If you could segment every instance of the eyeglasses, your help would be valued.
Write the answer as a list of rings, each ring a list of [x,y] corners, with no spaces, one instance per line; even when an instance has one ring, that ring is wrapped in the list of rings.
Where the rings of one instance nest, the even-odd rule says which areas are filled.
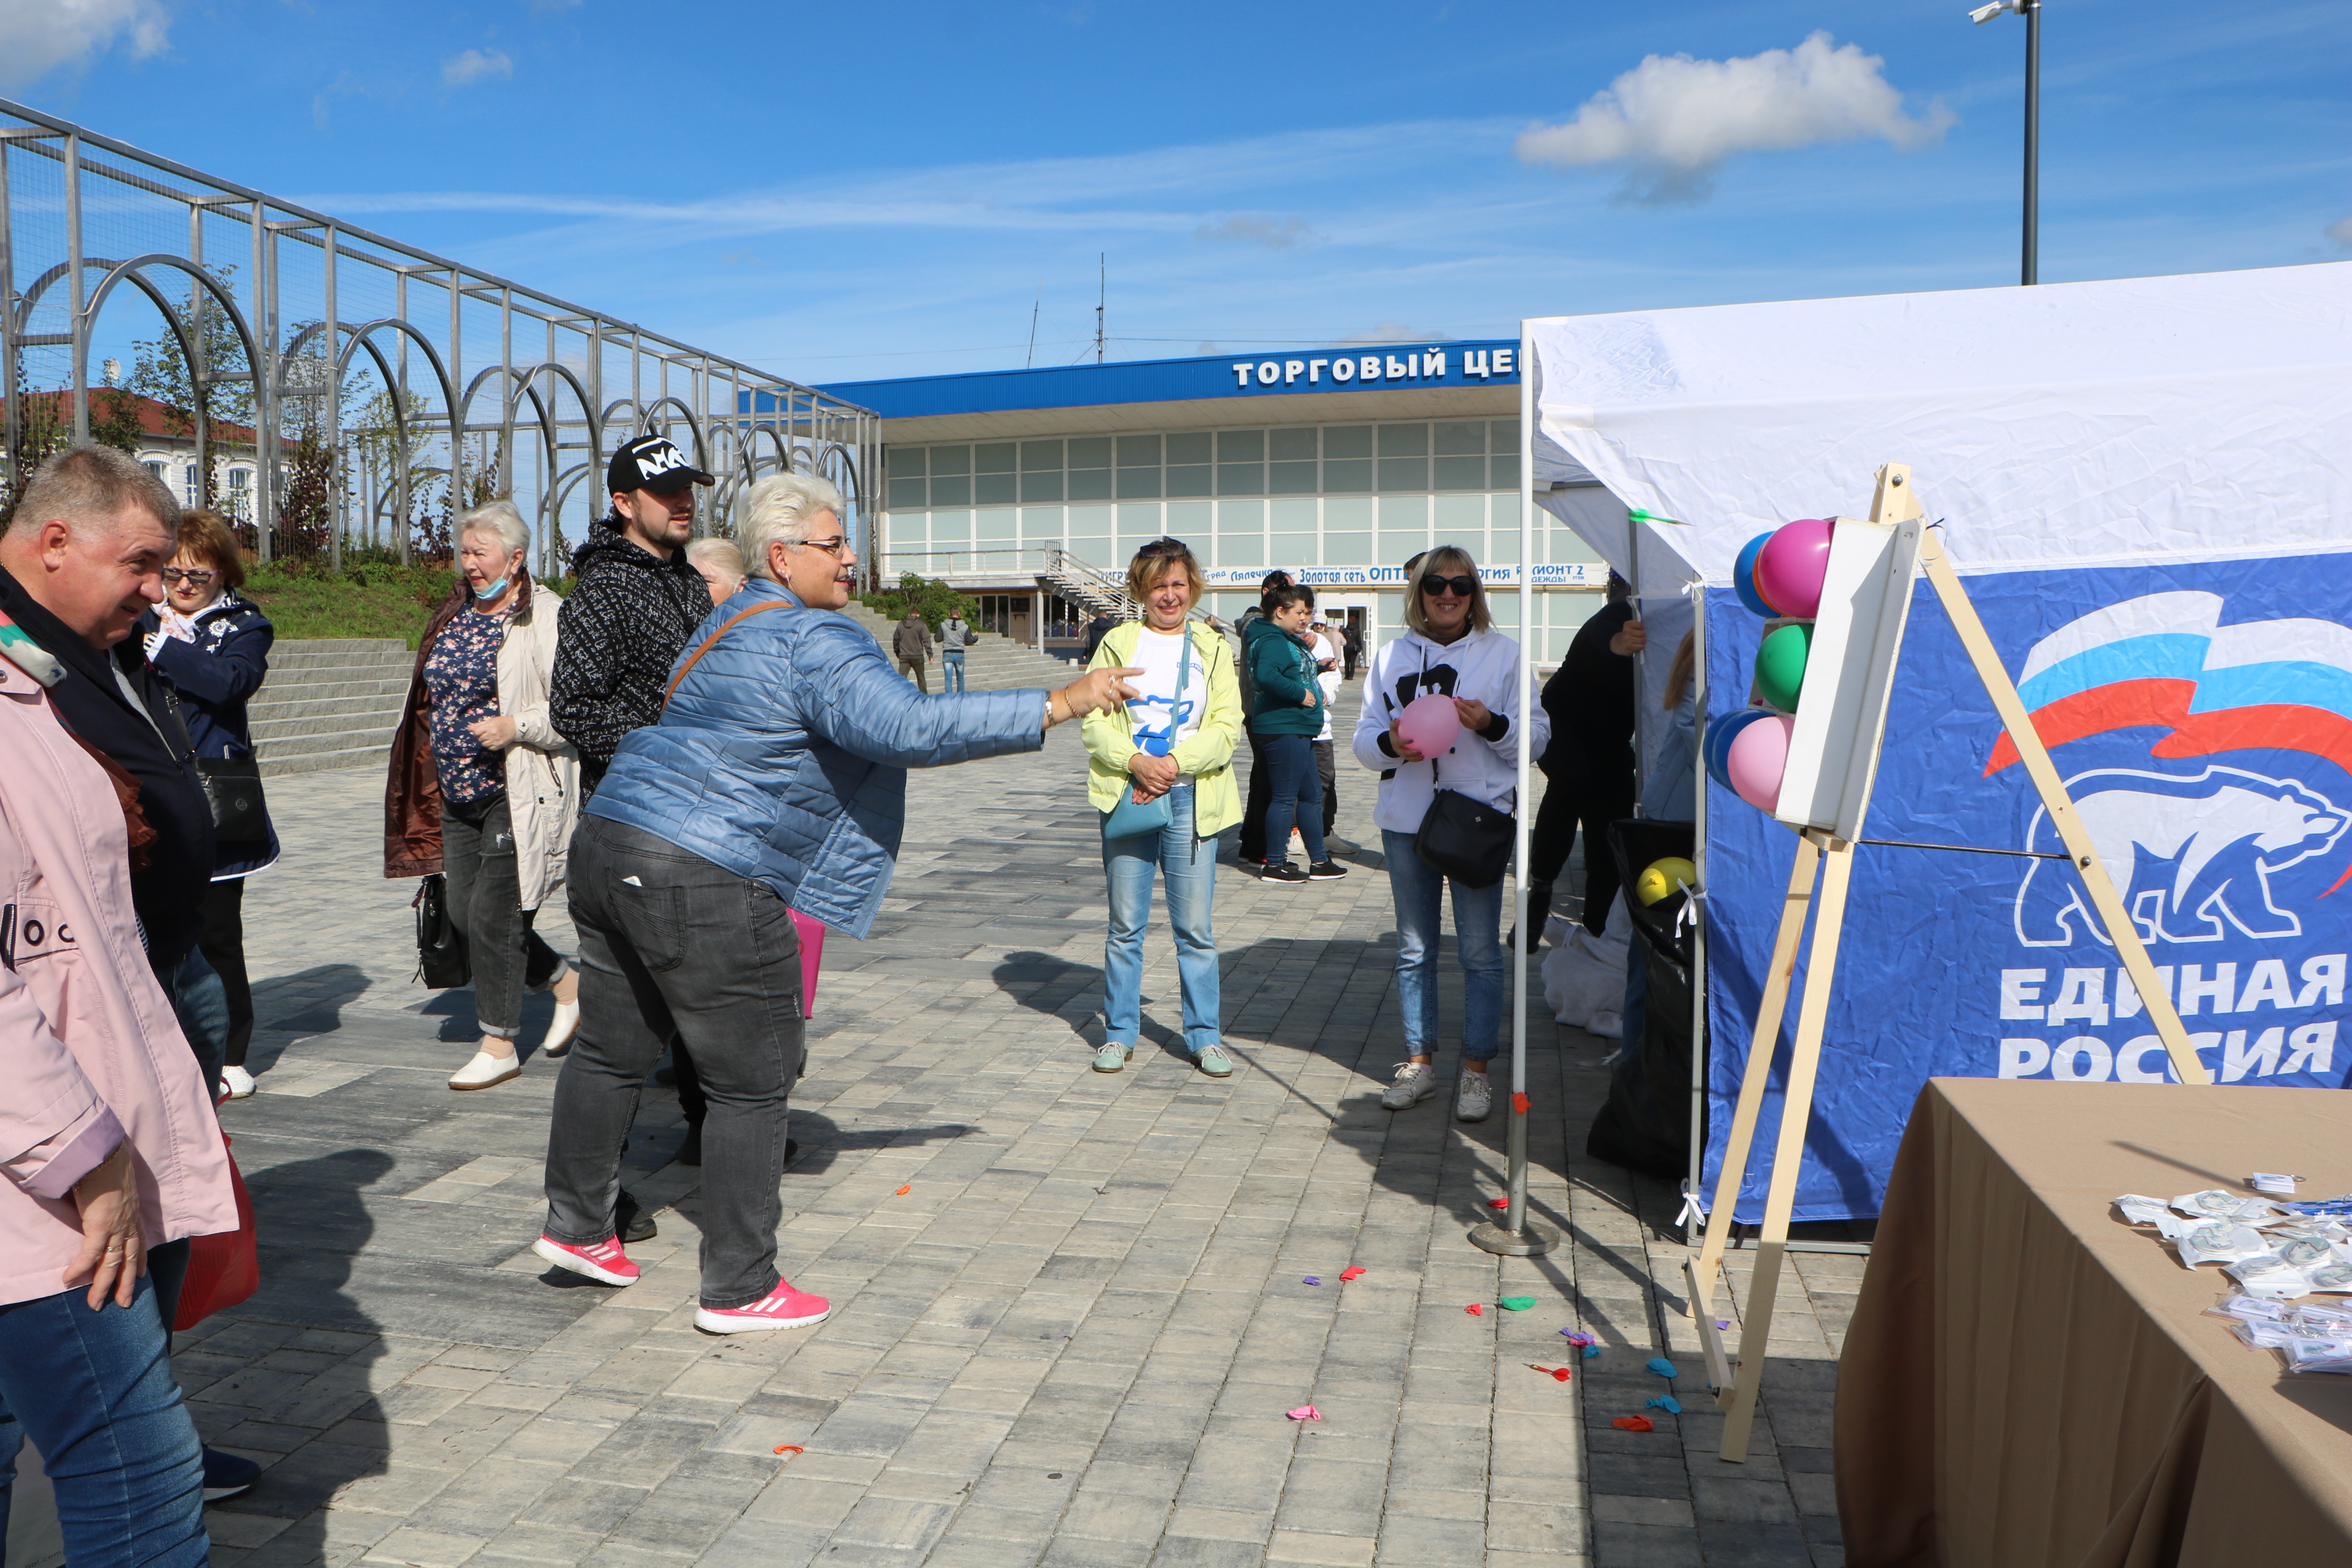
[[[844,547],[850,543],[845,533],[828,540],[805,540],[788,542],[798,545],[821,550],[838,559]]]
[[[1450,576],[1428,576],[1422,581],[1421,589],[1425,595],[1434,595],[1449,593],[1465,598],[1474,596],[1479,588],[1479,581],[1474,574],[1460,574]]]
[[[1189,553],[1189,547],[1183,542],[1169,537],[1163,537],[1146,542],[1136,551],[1137,558],[1150,558],[1166,555]]]
[[[218,575],[217,572],[210,571],[168,567],[162,570],[161,578],[167,584],[176,584],[184,582],[191,586],[199,587],[207,585],[215,580]]]

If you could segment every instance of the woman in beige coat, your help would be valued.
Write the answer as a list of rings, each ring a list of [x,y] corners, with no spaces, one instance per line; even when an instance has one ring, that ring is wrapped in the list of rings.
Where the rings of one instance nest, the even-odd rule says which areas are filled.
[[[395,735],[387,799],[387,876],[445,873],[451,920],[467,940],[481,1037],[473,1058],[448,1080],[453,1090],[484,1089],[519,1076],[516,1038],[524,990],[552,990],[558,1005],[541,1052],[559,1057],[578,1027],[577,975],[531,929],[535,911],[563,882],[566,850],[580,805],[576,756],[550,723],[548,703],[562,601],[530,579],[527,567],[529,528],[510,501],[495,500],[464,513],[458,522],[459,585],[423,637],[406,717]]]

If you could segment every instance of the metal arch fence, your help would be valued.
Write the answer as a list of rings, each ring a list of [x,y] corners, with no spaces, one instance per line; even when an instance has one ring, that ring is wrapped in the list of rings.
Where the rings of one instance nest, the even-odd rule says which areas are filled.
[[[786,469],[822,475],[841,487],[854,515],[843,519],[869,562],[878,561],[879,423],[871,410],[139,150],[0,99],[0,385],[8,487],[49,447],[92,438],[94,397],[108,398],[111,383],[91,386],[92,352],[128,335],[104,308],[128,287],[162,320],[140,374],[177,395],[163,400],[192,447],[195,499],[211,501],[218,461],[251,454],[250,514],[262,560],[320,534],[331,566],[340,569],[347,542],[381,543],[408,561],[418,534],[487,495],[510,495],[533,523],[540,571],[560,574],[567,529],[575,542],[607,506],[600,473],[613,446],[641,433],[667,434],[718,479],[696,531],[722,531],[740,493],[762,476]]]

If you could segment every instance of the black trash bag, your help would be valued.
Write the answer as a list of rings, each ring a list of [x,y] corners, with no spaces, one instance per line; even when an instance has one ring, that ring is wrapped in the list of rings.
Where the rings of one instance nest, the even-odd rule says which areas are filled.
[[[1647,866],[1665,856],[1692,857],[1696,839],[1695,823],[1633,818],[1611,824],[1607,835],[1619,864],[1623,894],[1634,932],[1629,962],[1642,964],[1646,994],[1639,1011],[1625,1017],[1627,1035],[1612,1070],[1609,1095],[1588,1133],[1587,1152],[1591,1157],[1663,1180],[1678,1181],[1687,1175],[1690,1159],[1692,1064],[1692,930],[1675,923],[1686,900],[1679,891],[1646,908],[1633,895],[1637,877]]]

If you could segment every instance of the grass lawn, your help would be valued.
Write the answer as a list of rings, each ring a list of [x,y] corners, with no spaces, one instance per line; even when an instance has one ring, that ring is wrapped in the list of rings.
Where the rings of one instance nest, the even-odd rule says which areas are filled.
[[[413,651],[429,619],[456,580],[452,568],[371,563],[351,567],[338,574],[303,563],[274,563],[251,567],[243,593],[271,619],[278,639],[398,638]],[[569,592],[569,579],[551,584],[559,594]]]

